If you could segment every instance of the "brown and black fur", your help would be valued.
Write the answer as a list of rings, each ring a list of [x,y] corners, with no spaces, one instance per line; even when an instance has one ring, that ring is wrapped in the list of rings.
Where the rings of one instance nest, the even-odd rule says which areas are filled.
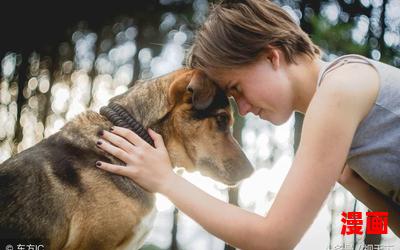
[[[95,144],[99,137],[99,131],[108,129],[113,125],[106,118],[95,112],[89,111],[81,114],[69,122],[58,132],[30,148],[9,159],[0,165],[0,242],[9,239],[31,239],[38,240],[46,245],[46,249],[124,249],[135,236],[142,218],[154,208],[154,195],[147,192],[125,177],[109,173],[95,167],[95,161],[100,160],[120,164],[120,161],[97,148]],[[234,184],[252,173],[251,165],[232,135],[230,128],[232,120],[228,99],[216,85],[199,72],[194,70],[182,69],[152,80],[139,81],[125,93],[109,100],[122,106],[146,128],[150,127],[162,135],[174,166],[184,167],[189,171],[198,170],[202,173],[227,184]]]

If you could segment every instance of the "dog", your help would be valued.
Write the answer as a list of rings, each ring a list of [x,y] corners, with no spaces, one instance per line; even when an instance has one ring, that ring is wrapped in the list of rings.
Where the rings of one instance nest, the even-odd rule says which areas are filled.
[[[70,121],[58,132],[0,164],[0,237],[4,243],[9,239],[32,239],[42,244],[47,249],[138,249],[144,242],[146,236],[150,229],[155,210],[154,206],[155,196],[140,187],[127,177],[116,175],[95,167],[96,161],[100,160],[122,165],[121,161],[106,153],[95,146],[101,131],[110,129],[114,124],[105,116],[91,110],[80,114]],[[114,104],[133,118],[144,128],[151,128],[162,135],[173,165],[183,167],[190,172],[199,170],[202,174],[229,185],[234,185],[251,174],[253,169],[251,164],[232,135],[231,128],[233,121],[228,98],[221,89],[201,72],[193,69],[181,69],[160,77],[148,80],[139,80],[123,94],[111,98],[109,103]]]

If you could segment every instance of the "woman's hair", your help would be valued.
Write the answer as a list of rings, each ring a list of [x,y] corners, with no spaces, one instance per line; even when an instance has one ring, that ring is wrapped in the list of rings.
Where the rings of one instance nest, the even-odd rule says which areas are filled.
[[[312,58],[320,54],[320,49],[314,44],[306,33],[295,23],[287,12],[276,4],[268,0],[243,0],[241,1],[223,1],[212,6],[210,13],[207,19],[197,32],[195,40],[190,50],[187,62],[188,66],[205,70],[212,68],[227,68],[254,63],[266,50],[268,45],[280,49],[283,53],[287,62],[291,63],[295,63],[295,55],[304,54]]]

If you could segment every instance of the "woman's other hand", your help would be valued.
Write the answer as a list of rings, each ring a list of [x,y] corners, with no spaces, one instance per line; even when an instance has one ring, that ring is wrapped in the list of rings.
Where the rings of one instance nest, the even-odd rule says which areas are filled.
[[[346,164],[343,169],[341,175],[338,180],[337,182],[339,183],[350,192],[358,199],[362,199],[357,197],[361,194],[362,194],[370,192],[370,190],[371,186],[360,176]]]

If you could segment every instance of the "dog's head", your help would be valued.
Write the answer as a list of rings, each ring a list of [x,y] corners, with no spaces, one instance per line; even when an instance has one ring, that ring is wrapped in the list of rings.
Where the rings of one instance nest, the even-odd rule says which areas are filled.
[[[233,137],[231,129],[233,122],[232,114],[228,98],[220,88],[203,74],[199,71],[194,70],[190,71],[189,70],[183,73],[179,73],[169,86],[168,97],[169,103],[174,106],[169,113],[169,117],[166,121],[166,125],[168,133],[166,144],[172,160],[174,164],[185,168],[189,171],[199,170],[203,174],[226,184],[232,185],[249,176],[253,170],[251,164],[237,142]]]
[[[111,100],[117,101],[126,107],[133,106],[131,111],[145,127],[151,127],[163,136],[167,148],[173,165],[183,167],[189,171],[199,170],[202,174],[229,185],[233,185],[250,175],[253,171],[252,166],[237,142],[233,137],[231,129],[233,122],[232,114],[228,98],[221,89],[201,72],[196,70],[182,69],[153,80],[143,81],[135,84],[121,100]]]

